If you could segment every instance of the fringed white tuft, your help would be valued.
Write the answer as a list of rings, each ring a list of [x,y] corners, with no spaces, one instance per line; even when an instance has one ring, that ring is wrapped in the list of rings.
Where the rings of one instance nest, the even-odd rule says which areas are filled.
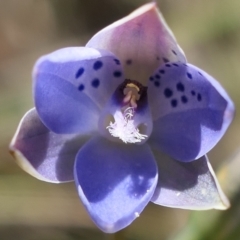
[[[114,137],[118,137],[120,139],[125,143],[133,143],[140,142],[146,138],[147,138],[147,135],[144,135],[140,133],[138,128],[135,128],[134,123],[133,117],[134,115],[134,109],[133,107],[129,107],[125,109],[123,113],[119,112],[114,115],[115,121],[114,123],[110,122],[110,124],[107,128],[112,136]]]

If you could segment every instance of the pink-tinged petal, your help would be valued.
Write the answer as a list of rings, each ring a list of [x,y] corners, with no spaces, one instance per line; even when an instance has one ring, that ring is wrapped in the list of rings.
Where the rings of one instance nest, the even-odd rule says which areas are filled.
[[[158,164],[159,172],[159,178],[157,187],[151,201],[157,204],[169,207],[196,210],[219,209],[223,210],[228,208],[230,205],[220,186],[209,161],[206,155],[197,160],[187,163],[180,162],[158,151],[157,150],[154,154]]]
[[[147,80],[151,73],[161,64],[167,62],[176,62],[174,61],[186,62],[186,60],[183,52],[177,43],[173,34],[167,25],[161,14],[158,10],[155,3],[150,3],[141,7],[126,17],[110,25],[99,32],[88,42],[86,46],[96,48],[109,50],[115,54],[121,61],[124,66],[124,71],[126,75],[126,78],[139,81],[146,86]]]
[[[12,140],[10,146],[10,150],[20,167],[22,168],[31,175],[41,180],[56,183],[73,181],[73,168],[75,157],[81,146],[90,138],[86,136],[80,138],[76,135],[61,135],[50,132],[40,120],[35,109],[33,109],[27,112],[21,121],[13,139]]]
[[[34,68],[33,74],[34,86],[34,97],[36,108],[41,119],[47,127],[56,133],[77,133],[86,134],[97,130],[97,123],[99,116],[100,110],[105,104],[108,99],[116,88],[124,80],[122,69],[118,59],[111,53],[107,51],[81,47],[72,47],[59,50],[42,57],[38,60]]]
[[[140,146],[132,144],[125,144],[113,142],[101,137],[94,137],[85,144],[77,154],[74,171],[75,182],[79,195],[92,219],[101,230],[105,232],[112,233],[118,231],[127,226],[135,219],[136,219],[145,207],[151,198],[156,186],[158,176],[156,163],[153,155],[148,145],[146,144]]]
[[[225,133],[231,122],[234,116],[234,105],[232,101],[221,85],[212,77],[202,70],[190,64],[174,63],[168,63],[157,69],[150,79],[148,87],[148,94],[153,116],[153,131],[150,139],[153,145],[174,158],[186,162],[199,158],[204,155],[214,147]]]

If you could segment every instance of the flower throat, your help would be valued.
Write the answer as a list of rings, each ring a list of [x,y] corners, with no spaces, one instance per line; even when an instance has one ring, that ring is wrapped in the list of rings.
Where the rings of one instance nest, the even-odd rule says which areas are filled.
[[[114,115],[115,123],[111,122],[107,128],[111,135],[120,139],[125,143],[135,143],[140,142],[146,138],[147,138],[147,135],[141,134],[139,129],[134,120],[135,113],[141,100],[143,96],[147,91],[147,87],[142,86],[140,83],[134,80],[126,79],[119,87],[120,95],[122,99],[121,102],[122,105],[120,111],[117,111]]]

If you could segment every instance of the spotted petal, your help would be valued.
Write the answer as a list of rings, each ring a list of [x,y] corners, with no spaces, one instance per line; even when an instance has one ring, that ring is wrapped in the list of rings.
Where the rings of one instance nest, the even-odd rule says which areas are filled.
[[[80,138],[75,135],[61,135],[50,132],[39,119],[35,109],[32,109],[24,116],[10,145],[10,149],[20,166],[27,172],[33,176],[41,180],[55,183],[73,181],[73,168],[75,157],[82,144],[89,138],[85,136]]]
[[[157,204],[165,206],[185,209],[200,210],[213,209],[211,208],[220,209],[225,209],[229,207],[229,202],[228,200],[222,191],[216,178],[213,170],[206,155],[197,160],[187,163],[180,162],[156,150],[155,155],[158,164],[159,172],[159,181],[151,201]]]
[[[144,86],[147,84],[147,80],[150,74],[156,69],[158,65],[168,61],[178,61],[185,62],[186,60],[183,52],[177,43],[174,36],[156,6],[156,3],[150,3],[141,7],[126,17],[110,25],[99,32],[88,42],[86,46],[102,49],[106,49],[114,53],[121,61],[124,65],[124,70],[127,78],[140,81]]]
[[[36,108],[41,119],[48,128],[57,133],[80,133],[84,134],[89,132],[96,131],[98,118],[101,107],[104,105],[115,89],[123,79],[122,71],[120,63],[112,53],[102,50],[80,47],[72,47],[58,50],[39,59],[35,66],[33,75],[34,81],[34,96]]]
[[[140,146],[129,144],[124,144],[112,142],[100,137],[96,137],[87,142],[79,152],[76,159],[75,168],[75,180],[79,195],[83,202],[91,217],[98,227],[105,232],[112,233],[117,231],[129,225],[142,211],[151,198],[157,182],[157,167],[151,151],[146,144]]]
[[[234,108],[233,103],[219,83],[205,72],[190,64],[174,63],[168,63],[158,69],[151,77],[149,83],[149,91],[150,103],[154,120],[153,125],[153,130],[151,138],[152,144],[179,161],[191,161],[199,158],[205,154],[214,147],[223,135],[231,122],[234,114]]]

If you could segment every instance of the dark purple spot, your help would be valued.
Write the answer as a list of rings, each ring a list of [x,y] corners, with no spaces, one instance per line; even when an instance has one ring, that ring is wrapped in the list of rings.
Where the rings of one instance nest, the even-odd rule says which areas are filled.
[[[178,54],[173,50],[172,51],[174,55],[176,55]]]
[[[187,67],[187,64],[184,63],[183,65]]]
[[[187,71],[187,75],[189,79],[192,79],[192,75],[188,72]]]
[[[165,72],[166,71],[162,69],[158,71],[160,72],[158,73],[164,74]]]
[[[158,87],[160,86],[160,83],[157,81],[155,81],[154,84],[157,88]]]
[[[165,64],[166,67],[171,67],[171,64]]]
[[[196,94],[197,93],[193,90],[192,89],[191,93],[194,97]]]
[[[152,81],[155,79],[152,77],[150,77],[149,80]]]
[[[120,61],[118,59],[114,59],[115,63],[118,65],[120,65]]]
[[[156,74],[155,77],[156,79],[160,79],[161,78],[160,75]]]
[[[80,84],[78,88],[79,91],[83,91],[84,89],[85,88],[83,84]]]
[[[180,82],[178,83],[177,83],[176,87],[178,91],[179,91],[183,92],[185,89],[184,85]]]
[[[84,69],[82,66],[76,73],[75,77],[78,78],[84,73]]]
[[[166,58],[163,58],[163,60],[166,64],[167,63],[170,61]]]
[[[98,78],[96,78],[92,80],[92,83],[91,83],[94,88],[98,88],[98,87],[100,84],[100,82]]]
[[[203,76],[201,72],[198,71],[198,74],[202,76]]]
[[[126,62],[127,65],[131,65],[132,64],[132,60],[130,59],[129,58]]]
[[[121,71],[116,71],[112,74],[116,77],[121,77],[122,75]]]
[[[197,96],[197,100],[200,101],[202,100],[202,98],[201,94],[198,93]]]
[[[95,70],[99,70],[103,65],[104,64],[100,61],[96,61],[93,66],[94,71]]]
[[[188,101],[187,97],[183,95],[181,98],[182,103],[187,103]]]
[[[173,94],[173,91],[171,89],[167,88],[164,90],[164,94],[166,98],[170,98]]]
[[[172,102],[171,103],[172,107],[177,107],[177,101],[178,100],[174,99],[170,101]]]
[[[172,64],[177,67],[179,66],[179,65],[175,63]]]

